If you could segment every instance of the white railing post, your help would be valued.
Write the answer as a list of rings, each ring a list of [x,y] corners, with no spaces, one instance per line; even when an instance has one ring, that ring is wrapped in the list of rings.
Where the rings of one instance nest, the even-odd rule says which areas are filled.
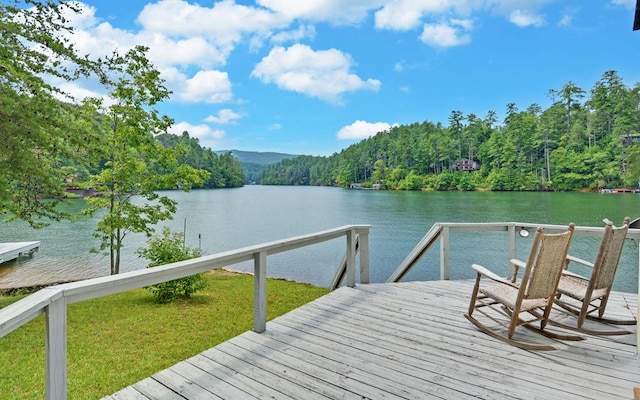
[[[254,332],[261,333],[266,330],[266,282],[267,252],[263,250],[255,253],[254,258]]]
[[[346,261],[347,273],[346,275],[347,281],[346,285],[350,287],[355,287],[356,281],[355,265],[356,243],[356,234],[354,229],[351,229],[346,232]]]
[[[441,231],[440,238],[440,280],[450,280],[449,255],[449,226],[443,226]]]
[[[46,400],[63,400],[67,398],[67,331],[66,327],[67,321],[66,301],[64,297],[60,297],[48,305],[46,309],[46,329],[45,350],[46,366],[45,370],[46,388]]]
[[[369,249],[368,230],[360,230],[359,236],[359,240],[360,268],[360,283],[364,284],[368,284],[370,282],[369,259]]]
[[[517,258],[516,243],[516,230],[514,224],[510,224],[508,227],[508,257],[506,265],[511,265],[510,260]],[[514,270],[505,272],[513,276]]]

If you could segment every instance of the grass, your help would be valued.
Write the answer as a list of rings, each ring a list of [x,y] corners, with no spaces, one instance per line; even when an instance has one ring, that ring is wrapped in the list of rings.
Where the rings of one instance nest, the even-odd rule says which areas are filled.
[[[253,276],[217,270],[206,275],[207,288],[188,299],[164,305],[155,303],[150,293],[142,289],[68,305],[68,342],[68,399],[90,399],[101,398],[246,331],[253,328]],[[44,351],[45,320],[40,316],[0,340],[0,399],[44,399]],[[327,293],[327,289],[283,280],[267,279],[267,318],[272,319]],[[0,297],[0,308],[19,300],[22,296]]]

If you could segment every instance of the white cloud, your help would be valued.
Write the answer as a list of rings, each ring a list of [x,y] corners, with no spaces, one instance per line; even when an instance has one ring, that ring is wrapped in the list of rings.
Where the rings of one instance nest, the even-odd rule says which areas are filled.
[[[350,25],[362,22],[367,16],[370,11],[378,8],[386,2],[383,0],[352,0],[348,1],[340,0],[302,0],[298,1],[284,0],[258,0],[257,3],[264,7],[268,8],[290,20],[297,19],[326,22],[338,25]]]
[[[636,0],[612,0],[612,4],[625,7],[629,9],[633,9],[634,8],[636,4]]]
[[[472,27],[471,21],[465,20],[453,20],[449,23],[425,24],[420,38],[422,42],[430,46],[443,48],[464,45],[470,43],[471,39],[470,35],[464,33]]]
[[[236,124],[238,120],[242,118],[242,114],[237,113],[230,109],[223,109],[219,111],[217,116],[211,115],[204,119],[207,122],[219,124]]]
[[[279,32],[271,37],[271,42],[276,43],[295,42],[300,41],[304,39],[313,39],[316,35],[316,31],[314,25],[304,25],[299,27],[295,30]]]
[[[477,2],[470,0],[397,0],[395,1],[386,1],[382,8],[375,12],[375,25],[377,29],[410,30],[419,27],[422,21],[425,16],[438,16],[450,14],[465,16]]]
[[[184,131],[188,132],[190,137],[197,137],[201,145],[212,149],[216,148],[216,143],[222,140],[226,135],[224,131],[219,129],[213,129],[209,126],[205,124],[193,125],[187,122],[182,122],[175,124],[168,129],[168,132],[177,135],[181,135]]]
[[[214,66],[227,64],[228,51],[213,46],[201,37],[193,37],[174,40],[160,33],[153,34],[144,34],[144,41],[149,47],[148,57],[160,68],[167,66],[179,66],[186,67],[193,65],[202,68],[210,68]]]
[[[227,72],[212,70],[207,71],[203,70],[197,72],[194,76],[190,78],[176,69],[162,70],[163,77],[167,80],[166,86],[174,92],[173,98],[186,103],[196,103],[200,102],[209,103],[223,103],[232,100],[232,86]]]
[[[364,139],[374,135],[379,132],[386,131],[390,129],[393,126],[384,122],[380,122],[372,123],[360,120],[356,120],[355,122],[350,125],[344,127],[340,129],[336,135],[338,139]]]
[[[573,20],[573,16],[569,15],[566,15],[562,17],[558,23],[559,26],[563,26],[564,27],[569,26],[571,25]]]
[[[224,0],[215,2],[212,7],[204,7],[197,4],[181,0],[161,0],[146,5],[139,15],[137,21],[142,25],[144,30],[163,33],[170,36],[181,37],[189,37],[195,35],[203,36],[220,45],[225,46],[231,45],[240,41],[244,33],[263,32],[277,27],[284,28],[291,22],[282,16],[262,8],[237,4],[232,0]]]
[[[544,18],[540,15],[539,15],[527,10],[514,10],[509,17],[509,21],[516,25],[521,27],[534,26],[543,26],[545,23]]]
[[[353,62],[350,56],[336,49],[315,51],[306,45],[297,44],[288,48],[276,47],[256,65],[251,75],[266,83],[275,83],[279,88],[296,92],[331,102],[340,103],[342,94],[359,90],[372,90],[377,91],[381,86],[380,81],[373,79],[364,80],[350,72]]]

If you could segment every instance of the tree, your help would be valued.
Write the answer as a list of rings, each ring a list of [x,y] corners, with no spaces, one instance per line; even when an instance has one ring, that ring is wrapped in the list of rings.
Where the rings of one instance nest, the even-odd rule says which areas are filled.
[[[457,145],[458,149],[457,159],[462,158],[462,137],[463,123],[464,117],[462,112],[457,110],[453,110],[450,115],[448,119],[449,123],[449,128],[455,138],[455,141]]]
[[[107,63],[116,78],[107,82],[114,104],[98,110],[101,120],[102,136],[101,146],[104,165],[100,173],[92,177],[92,183],[101,196],[89,198],[86,213],[90,214],[104,208],[106,212],[98,224],[95,234],[101,241],[100,250],[108,249],[110,256],[111,274],[118,274],[120,269],[120,255],[124,238],[131,232],[145,233],[149,237],[154,231],[153,226],[159,222],[171,218],[176,209],[176,201],[156,192],[160,189],[178,188],[188,191],[193,184],[202,184],[209,174],[184,164],[178,165],[176,150],[162,145],[154,136],[165,133],[172,122],[167,116],[161,116],[153,107],[159,102],[168,98],[170,93],[164,86],[158,72],[146,57],[147,48],[139,46],[127,52],[124,56],[114,55]]]
[[[92,108],[74,103],[74,99],[60,88],[49,83],[44,76],[66,81],[71,81],[83,76],[99,72],[99,63],[78,56],[63,34],[73,31],[66,24],[63,13],[68,11],[77,12],[76,3],[50,0],[8,1],[0,3],[0,98],[0,141],[4,149],[0,153],[0,213],[24,220],[36,228],[47,223],[42,218],[57,220],[67,215],[55,206],[65,196],[64,183],[73,168],[61,168],[65,165],[82,171],[91,162],[96,133],[92,125]]]

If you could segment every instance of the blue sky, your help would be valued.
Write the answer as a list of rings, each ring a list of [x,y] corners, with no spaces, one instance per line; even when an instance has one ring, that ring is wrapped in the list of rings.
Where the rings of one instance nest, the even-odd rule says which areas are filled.
[[[551,104],[549,89],[560,90],[569,80],[588,92],[607,70],[616,70],[629,88],[640,82],[640,31],[632,32],[634,0],[256,0],[190,1],[185,0],[86,1],[82,15],[72,17],[75,45],[81,54],[105,55],[116,49],[122,53],[138,43],[150,46],[149,55],[174,95],[158,109],[176,121],[170,132],[178,134],[186,131],[212,150],[273,151],[294,154],[329,155],[391,126],[426,121],[447,123],[453,109],[484,118],[491,109],[502,119],[507,103],[514,103],[522,111],[534,102],[545,108]],[[87,83],[80,82],[66,88],[75,94],[102,96]]]

